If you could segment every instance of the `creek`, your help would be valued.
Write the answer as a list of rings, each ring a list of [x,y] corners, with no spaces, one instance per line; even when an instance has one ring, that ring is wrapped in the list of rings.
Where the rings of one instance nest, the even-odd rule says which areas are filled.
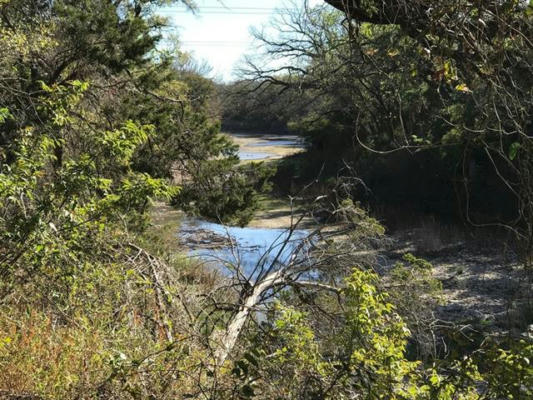
[[[267,266],[274,262],[285,263],[292,254],[298,245],[308,234],[306,230],[298,229],[289,234],[289,225],[265,228],[251,227],[231,227],[188,216],[182,221],[179,234],[182,241],[189,249],[191,255],[199,258],[216,267],[229,272],[226,266],[232,264],[239,264],[242,270],[250,279],[259,271],[257,267],[263,265]],[[303,149],[303,144],[300,137],[290,136],[255,134],[231,134],[233,141],[240,146],[239,155],[242,161],[257,160],[265,161],[282,158],[297,153]]]
[[[206,262],[229,272],[231,267],[237,264],[247,277],[252,278],[261,270],[273,264],[285,264],[301,242],[309,233],[305,230],[296,230],[291,233],[287,229],[275,228],[231,227],[194,218],[187,218],[181,223],[180,235],[188,246],[192,256],[199,257]]]

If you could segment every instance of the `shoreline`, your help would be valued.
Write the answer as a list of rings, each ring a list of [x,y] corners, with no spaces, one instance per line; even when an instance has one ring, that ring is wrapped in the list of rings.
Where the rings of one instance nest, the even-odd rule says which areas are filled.
[[[223,134],[231,138],[232,141],[239,146],[239,154],[244,156],[241,159],[241,163],[256,162],[263,162],[277,160],[300,153],[305,150],[305,146],[301,137],[294,135],[284,135],[245,133],[236,133],[224,132]]]

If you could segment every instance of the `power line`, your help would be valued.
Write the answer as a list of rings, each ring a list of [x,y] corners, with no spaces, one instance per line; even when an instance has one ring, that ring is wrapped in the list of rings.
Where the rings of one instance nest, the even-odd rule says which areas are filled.
[[[199,7],[200,10],[204,9],[207,10],[213,9],[216,10],[261,10],[270,11],[278,9],[279,8],[273,7],[244,7],[240,6],[236,7],[231,7],[211,6],[206,6],[204,7]]]
[[[205,7],[198,7],[198,10],[224,10],[228,11],[237,10],[268,11],[272,11],[280,9],[285,9],[287,8],[271,7],[233,7],[207,6]],[[177,10],[186,12],[190,12],[189,11],[181,7],[165,7],[160,10]]]
[[[232,44],[194,44],[196,45],[191,45],[190,47],[198,48],[198,47],[217,48],[223,47],[226,48],[239,48],[243,47],[242,45]],[[184,49],[188,47],[188,45],[185,44],[183,47]]]
[[[225,41],[182,41],[179,43],[185,46],[204,47],[240,47],[252,44],[250,42],[226,41]]]
[[[266,7],[232,7],[209,6],[198,8],[198,15],[226,15],[230,14],[251,15],[269,15],[274,12],[288,12],[293,9],[268,8]],[[170,14],[190,14],[190,11],[182,8],[170,7],[166,7],[158,11],[159,13]]]
[[[221,41],[213,40],[184,40],[186,41],[181,41],[181,43],[190,44],[201,44],[205,43],[216,44],[246,44],[250,42],[245,41],[233,41],[219,40]]]
[[[267,16],[273,14],[270,12],[256,12],[240,11],[218,12],[207,11],[203,12],[199,12],[198,14],[199,16],[206,15],[263,15]],[[188,14],[190,15],[190,13],[186,11],[175,11],[173,12],[165,13],[165,15]]]

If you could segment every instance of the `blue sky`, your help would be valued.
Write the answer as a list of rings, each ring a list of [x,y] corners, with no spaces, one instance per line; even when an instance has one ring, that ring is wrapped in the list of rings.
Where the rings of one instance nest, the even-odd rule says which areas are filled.
[[[182,49],[192,53],[197,60],[206,60],[213,69],[211,76],[219,80],[228,81],[235,77],[232,72],[245,53],[253,53],[253,39],[250,33],[250,27],[254,26],[258,28],[268,23],[276,9],[287,7],[289,3],[285,0],[264,0],[260,1],[240,0],[195,0],[199,10],[195,16],[183,6],[168,7],[161,10],[160,14],[169,17],[180,40]],[[318,3],[322,0],[311,0],[311,4]]]

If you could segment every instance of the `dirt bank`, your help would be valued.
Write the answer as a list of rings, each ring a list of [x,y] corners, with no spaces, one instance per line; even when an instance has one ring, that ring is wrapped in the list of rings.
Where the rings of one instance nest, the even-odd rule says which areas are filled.
[[[254,217],[248,226],[258,228],[287,229],[298,222],[302,215],[302,211],[291,205],[289,199],[274,199],[264,195],[260,200],[260,210],[256,212]],[[299,229],[307,229],[314,225],[314,221],[309,217],[305,217],[298,223]]]

